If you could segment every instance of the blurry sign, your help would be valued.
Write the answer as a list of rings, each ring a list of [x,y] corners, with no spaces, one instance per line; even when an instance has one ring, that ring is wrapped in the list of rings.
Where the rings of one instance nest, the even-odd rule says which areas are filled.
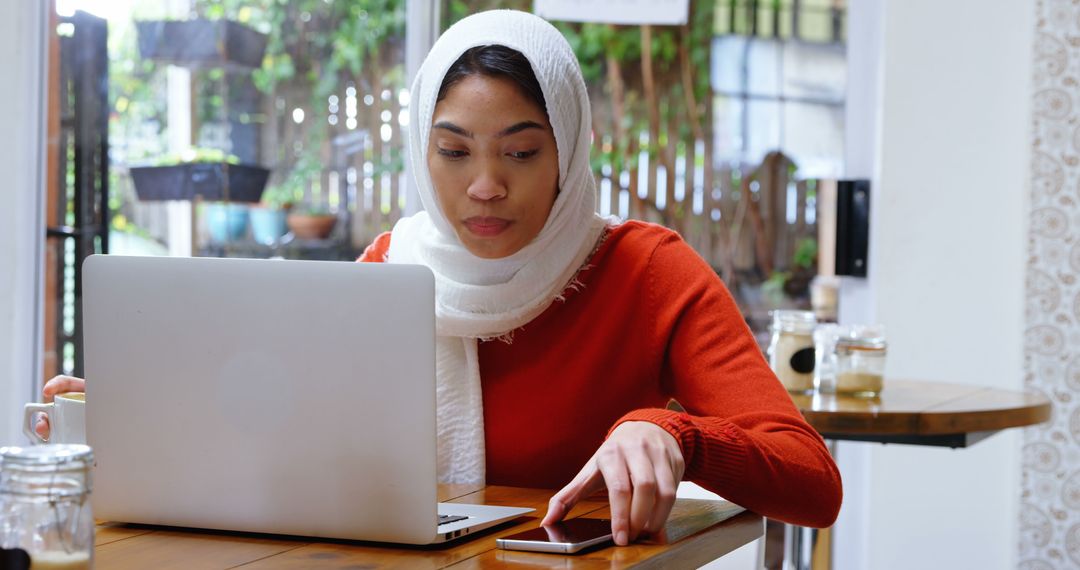
[[[641,25],[645,24],[666,25],[681,25],[687,23],[689,0],[534,0],[534,12],[545,19],[567,21]]]

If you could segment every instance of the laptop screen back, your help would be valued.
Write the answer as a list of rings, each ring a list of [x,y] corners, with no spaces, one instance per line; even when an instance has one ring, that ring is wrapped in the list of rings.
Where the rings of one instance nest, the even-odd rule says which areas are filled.
[[[113,521],[425,544],[435,535],[436,500],[433,277],[420,266],[301,261],[91,256],[84,266],[84,340],[87,384],[87,437],[97,457],[92,498],[96,517]]]

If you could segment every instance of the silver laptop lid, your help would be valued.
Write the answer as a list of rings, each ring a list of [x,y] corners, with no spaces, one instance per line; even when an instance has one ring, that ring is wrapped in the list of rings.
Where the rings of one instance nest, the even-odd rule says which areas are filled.
[[[93,502],[96,518],[117,521],[422,544],[434,539],[436,511],[436,463],[434,337],[434,283],[430,271],[420,266],[302,261],[92,256],[84,263],[84,317],[88,442],[95,451]]]

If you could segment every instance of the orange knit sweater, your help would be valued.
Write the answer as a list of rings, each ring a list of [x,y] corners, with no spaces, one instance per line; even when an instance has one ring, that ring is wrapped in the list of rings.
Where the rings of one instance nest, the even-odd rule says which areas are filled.
[[[767,364],[728,291],[712,269],[676,233],[657,225],[631,221],[612,227],[577,279],[581,286],[571,287],[542,314],[512,334],[512,343],[497,340],[479,343],[479,358],[483,397],[488,483],[528,487],[559,488],[568,483],[616,425],[626,420],[652,421],[679,440],[687,467],[684,478],[762,515],[803,526],[830,526],[838,514],[842,495],[840,475],[820,436],[805,422]],[[360,261],[384,261],[391,241],[387,232],[366,249]],[[664,410],[669,398],[676,399],[688,413]]]

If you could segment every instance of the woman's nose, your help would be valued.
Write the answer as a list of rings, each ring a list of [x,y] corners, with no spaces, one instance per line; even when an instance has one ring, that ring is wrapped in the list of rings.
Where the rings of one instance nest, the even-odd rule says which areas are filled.
[[[506,185],[502,178],[496,170],[492,168],[485,168],[480,171],[469,186],[467,191],[470,198],[477,200],[487,201],[500,199],[506,196],[507,192]]]

